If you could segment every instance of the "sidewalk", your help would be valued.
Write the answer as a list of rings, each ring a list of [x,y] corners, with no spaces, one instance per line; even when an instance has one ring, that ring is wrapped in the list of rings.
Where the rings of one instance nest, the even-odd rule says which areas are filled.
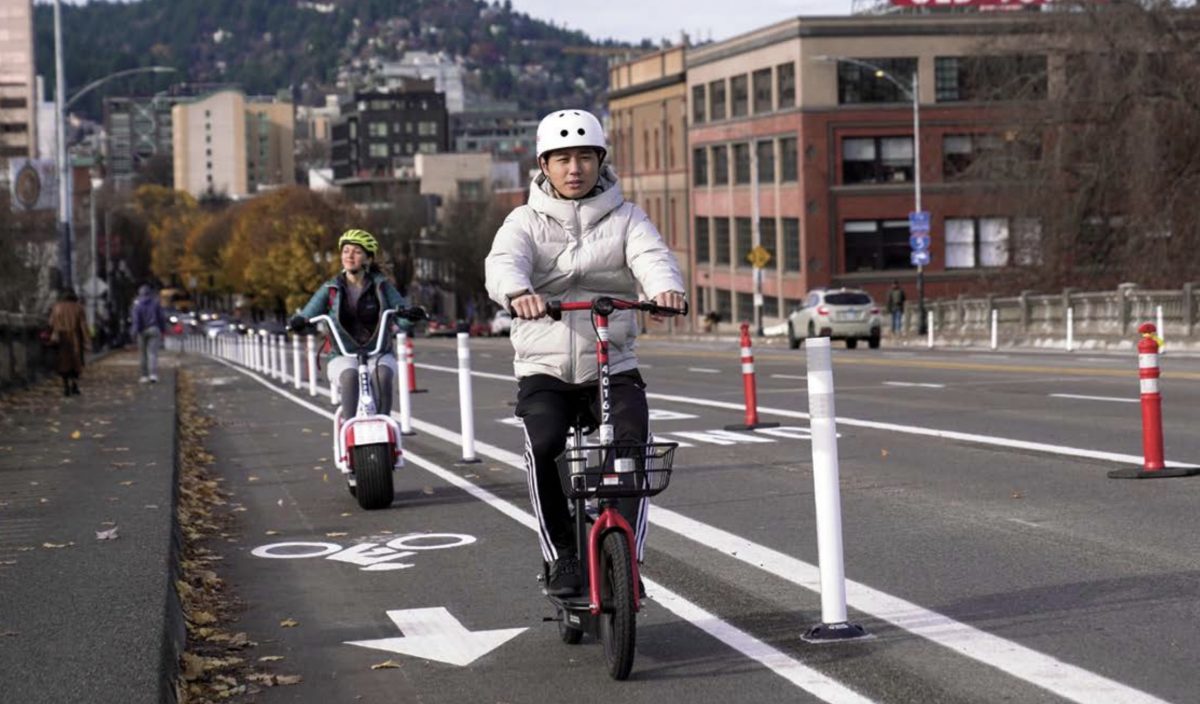
[[[173,702],[173,679],[185,631],[173,583],[178,540],[175,525],[176,460],[175,355],[162,356],[159,384],[139,386],[136,352],[118,351],[87,367],[80,382],[81,396],[63,398],[58,378],[0,397],[0,664],[0,700],[27,704],[73,702],[112,703]],[[116,539],[99,539],[96,533],[116,528]]]

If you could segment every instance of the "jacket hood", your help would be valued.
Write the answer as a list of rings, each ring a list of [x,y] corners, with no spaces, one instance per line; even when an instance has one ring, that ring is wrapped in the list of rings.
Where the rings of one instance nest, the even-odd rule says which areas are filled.
[[[574,200],[564,199],[558,196],[544,173],[536,175],[531,184],[528,205],[537,212],[552,218],[568,230],[578,232],[589,230],[610,213],[624,203],[624,197],[615,172],[610,165],[606,164],[602,166],[596,188],[585,198]]]

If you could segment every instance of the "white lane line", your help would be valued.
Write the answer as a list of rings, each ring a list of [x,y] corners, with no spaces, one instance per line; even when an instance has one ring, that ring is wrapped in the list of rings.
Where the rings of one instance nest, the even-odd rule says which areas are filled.
[[[910,387],[933,388],[945,388],[945,384],[935,383],[902,382],[898,381],[883,381],[883,385],[899,387]]]
[[[1018,449],[1055,455],[1100,460],[1124,465],[1130,463],[1141,465],[1145,459],[1140,455],[1109,452],[1008,438],[858,419],[838,416],[835,421],[841,425],[930,437],[995,447]],[[744,404],[649,392],[646,398],[671,402],[731,410],[744,411]],[[809,420],[809,413],[761,406],[757,409],[760,414],[767,413],[784,417]],[[480,377],[515,383],[515,377],[485,372],[471,372]],[[417,367],[457,374],[457,368],[422,364]],[[1164,466],[1186,468],[1197,467],[1195,463],[1166,461]]]
[[[643,577],[648,591],[653,592],[655,600],[678,617],[710,635],[720,642],[762,665],[772,672],[812,695],[831,704],[874,704],[872,700],[859,694],[840,682],[806,665],[783,652],[726,622],[654,580]],[[405,459],[460,489],[533,531],[538,530],[536,519],[530,514],[511,503],[418,455],[405,451]],[[331,420],[333,414],[286,390],[282,389],[255,373],[240,368],[222,359],[214,358],[259,382],[269,389]],[[495,451],[494,459],[523,468],[521,456],[481,443],[475,443],[478,454],[489,455]],[[413,419],[413,425],[424,432],[439,431],[438,437],[459,435],[447,429]],[[462,446],[459,436],[455,446]]]
[[[1080,357],[1080,361],[1103,363],[1123,363],[1128,361],[1127,358],[1120,358],[1084,357]]]
[[[807,375],[780,374],[771,374],[770,376],[773,378],[785,379],[794,380],[802,380],[807,381]]]
[[[1011,355],[997,354],[972,354],[968,357],[976,359],[993,360],[1009,360]]]
[[[696,373],[713,374],[720,374],[721,370],[709,368],[691,367],[687,367],[687,371]]]
[[[1097,701],[1130,703],[1167,704],[1164,700],[995,635],[981,631],[913,603],[847,579],[847,605],[956,652],[1080,704],[1091,704]],[[821,588],[819,567],[654,504],[648,517],[651,523],[818,594]],[[671,611],[814,695],[828,687],[845,697],[835,701],[864,701],[860,695],[691,604],[698,611]],[[252,373],[238,369],[265,386],[326,416],[325,412]],[[437,435],[460,447],[461,436],[447,429],[420,422],[425,433],[437,429]],[[502,450],[492,458],[523,470],[523,460],[515,453]],[[471,492],[503,500],[447,471],[447,480],[472,487]],[[534,518],[504,501],[518,515],[523,525],[530,525]],[[722,639],[726,632],[747,639],[739,642],[745,649]],[[669,608],[674,594],[647,579],[667,596],[662,605]],[[789,665],[791,676],[772,665],[778,659]],[[496,447],[477,444],[477,452],[487,456]],[[693,623],[684,613],[695,615],[701,620]],[[819,678],[819,686],[813,685],[813,677]],[[419,463],[409,452],[405,456]],[[704,622],[704,614],[713,620]]]
[[[917,353],[909,352],[883,352],[881,356],[887,357],[904,358],[911,357],[915,357]]]
[[[1053,393],[1049,397],[1072,399],[1128,403],[1140,403],[1140,399],[1133,398],[1098,396],[1073,394]]]

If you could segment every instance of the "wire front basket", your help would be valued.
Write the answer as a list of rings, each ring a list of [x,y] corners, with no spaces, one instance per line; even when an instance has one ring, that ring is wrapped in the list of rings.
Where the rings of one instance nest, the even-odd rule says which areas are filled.
[[[597,498],[650,497],[663,491],[669,483],[676,443],[648,443],[635,445],[588,446],[567,449],[556,460],[564,494],[570,499]]]

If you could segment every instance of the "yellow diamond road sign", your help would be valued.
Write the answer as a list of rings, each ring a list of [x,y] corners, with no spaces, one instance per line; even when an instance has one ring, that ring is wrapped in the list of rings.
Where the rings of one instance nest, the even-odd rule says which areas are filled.
[[[769,263],[772,257],[769,251],[760,245],[753,248],[748,254],[746,258],[755,268],[763,268]]]

